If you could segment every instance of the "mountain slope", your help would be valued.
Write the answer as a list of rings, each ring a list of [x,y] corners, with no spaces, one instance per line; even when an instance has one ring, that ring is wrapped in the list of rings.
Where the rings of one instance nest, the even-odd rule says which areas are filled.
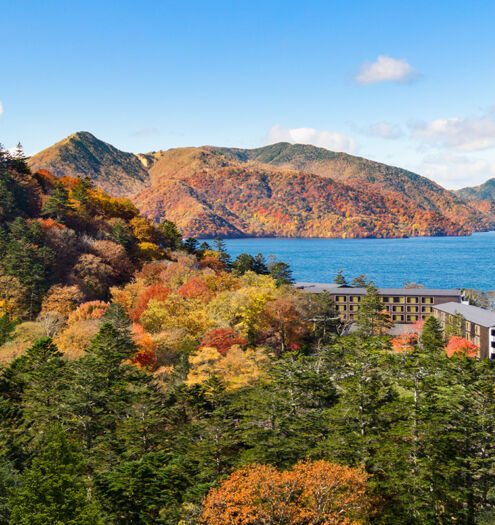
[[[441,213],[455,222],[460,222],[475,230],[479,228],[480,220],[484,228],[489,226],[479,211],[475,211],[458,196],[430,180],[410,171],[344,153],[333,152],[316,146],[301,144],[279,143],[251,150],[243,149],[209,147],[210,150],[238,160],[242,162],[256,162],[294,170],[304,171],[360,187],[364,184],[370,185],[379,190],[394,192],[413,200],[423,208]]]
[[[88,132],[78,132],[31,157],[28,162],[29,166],[33,170],[45,169],[60,177],[64,176],[81,177],[88,176],[100,187],[105,191],[115,196],[128,196],[145,188],[149,183],[148,171],[138,156],[131,153],[121,151],[109,144],[98,139]]]
[[[277,168],[256,162],[238,161],[231,155],[219,152],[214,147],[182,148],[166,151],[150,170],[151,186],[133,197],[134,202],[147,215],[157,220],[168,218],[176,223],[185,235],[206,236],[242,236],[325,237],[398,237],[414,235],[457,235],[469,232],[463,226],[448,219],[437,212],[419,208],[416,202],[394,193],[379,191],[373,187],[358,188],[324,177],[304,172]]]
[[[455,192],[459,197],[467,201],[476,200],[490,200],[495,201],[495,178],[491,178],[484,183],[480,185],[472,187],[467,187],[460,189]]]

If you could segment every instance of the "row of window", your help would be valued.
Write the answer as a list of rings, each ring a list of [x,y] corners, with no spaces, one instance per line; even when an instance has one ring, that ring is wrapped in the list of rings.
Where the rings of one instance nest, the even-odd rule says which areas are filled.
[[[402,296],[385,296],[381,298],[383,303],[401,303],[416,304],[420,303],[427,304],[433,304],[434,302],[433,297],[408,297],[406,298]],[[335,296],[336,303],[346,303],[344,302],[359,303],[361,300],[362,296],[342,296]]]
[[[407,306],[406,309],[407,313],[431,313],[433,309],[429,306],[421,306],[423,307],[415,306]],[[341,312],[348,311],[354,311],[354,312],[359,310],[359,305],[349,304],[351,305],[341,304],[337,304],[337,310]],[[405,306],[396,306],[394,305],[389,308],[392,313],[403,313]]]

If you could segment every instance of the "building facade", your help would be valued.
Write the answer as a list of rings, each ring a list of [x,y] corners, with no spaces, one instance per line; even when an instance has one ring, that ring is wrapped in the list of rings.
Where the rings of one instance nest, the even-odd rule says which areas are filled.
[[[433,309],[433,316],[438,319],[444,329],[453,319],[457,314],[461,314],[464,319],[462,329],[464,338],[472,342],[479,347],[478,357],[482,359],[486,358],[495,359],[495,312],[490,311],[471,305],[451,302],[436,305]]]
[[[447,290],[443,289],[407,288],[379,288],[378,292],[381,297],[384,309],[389,313],[393,322],[400,324],[412,324],[433,314],[433,308],[437,305],[452,302],[461,304],[462,294],[460,290],[454,289]],[[336,303],[337,310],[342,318],[347,321],[354,321],[359,310],[361,300],[366,294],[366,288],[353,288],[332,284],[310,283],[296,283],[297,287],[308,292],[315,293],[329,292]]]

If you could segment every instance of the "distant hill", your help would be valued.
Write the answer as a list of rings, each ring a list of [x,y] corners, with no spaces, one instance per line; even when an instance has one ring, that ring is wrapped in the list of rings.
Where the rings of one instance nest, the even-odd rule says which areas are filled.
[[[490,200],[495,201],[495,178],[491,178],[484,183],[480,185],[472,187],[466,187],[456,191],[455,193],[461,198],[467,201],[474,200]]]
[[[255,149],[214,148],[210,149],[238,159],[243,162],[254,161],[279,167],[304,171],[350,184],[362,188],[363,184],[370,185],[379,190],[395,192],[413,200],[424,209],[437,211],[454,221],[467,225],[470,229],[477,229],[480,219],[486,227],[486,221],[476,213],[458,196],[427,178],[406,170],[344,153],[334,152],[310,145],[283,143],[279,143]]]
[[[481,208],[467,204],[458,196],[426,178],[409,171],[343,153],[338,153],[308,145],[281,143],[254,149],[221,148],[212,146],[181,148],[141,154],[125,153],[85,132],[79,132],[31,158],[30,163],[34,169],[45,168],[59,175],[88,175],[105,190],[116,195],[129,195],[144,214],[157,220],[168,218],[176,223],[185,235],[206,236],[359,237],[391,237],[433,235],[458,235],[491,228],[495,225],[495,216]]]
[[[124,152],[105,142],[98,139],[88,132],[78,132],[70,136],[50,147],[38,153],[29,159],[28,163],[32,170],[46,169],[59,177],[63,176],[80,177],[88,176],[100,187],[105,191],[115,196],[128,196],[141,190],[149,184],[149,178],[147,169],[140,158],[135,154]]]

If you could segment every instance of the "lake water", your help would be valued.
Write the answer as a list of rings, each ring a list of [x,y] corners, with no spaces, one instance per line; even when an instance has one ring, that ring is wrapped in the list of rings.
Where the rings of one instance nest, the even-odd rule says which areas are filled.
[[[405,281],[419,283],[426,287],[439,288],[472,288],[485,291],[495,289],[495,232],[486,232],[464,237],[430,237],[399,239],[284,239],[277,238],[251,239],[233,239],[225,241],[230,254],[234,257],[243,252],[254,254],[262,252],[266,257],[271,254],[291,265],[296,281],[319,282],[332,282],[338,270],[343,269],[347,280],[364,273],[380,287],[401,287]]]

